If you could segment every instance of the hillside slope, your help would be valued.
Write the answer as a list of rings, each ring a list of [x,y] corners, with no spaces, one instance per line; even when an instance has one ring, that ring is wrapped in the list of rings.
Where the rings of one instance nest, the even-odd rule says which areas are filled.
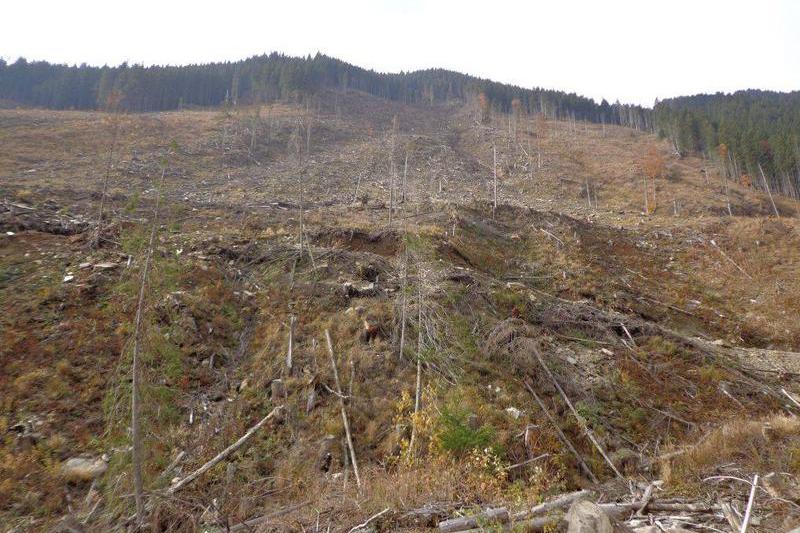
[[[667,141],[624,127],[496,113],[483,123],[478,109],[460,104],[409,105],[352,91],[322,93],[314,107],[279,104],[216,110],[117,115],[87,111],[0,110],[0,366],[0,523],[21,531],[42,531],[65,519],[89,530],[124,530],[132,525],[130,430],[131,358],[137,302],[156,196],[162,192],[153,260],[145,290],[142,386],[148,523],[155,531],[348,530],[389,508],[369,525],[384,530],[422,530],[447,517],[501,505],[516,513],[566,490],[591,489],[597,501],[639,502],[650,485],[655,504],[638,517],[622,508],[613,518],[637,529],[658,518],[665,527],[692,523],[728,530],[723,503],[743,513],[750,486],[735,479],[761,474],[766,491],[755,500],[756,531],[787,530],[798,523],[797,405],[800,338],[800,241],[795,200],[769,196],[724,178],[719,169],[697,157],[676,157]],[[241,448],[177,491],[174,485],[233,443],[279,405],[281,409]],[[64,466],[80,456],[92,460],[98,470],[80,475]],[[346,412],[358,469],[349,458],[341,405]],[[95,246],[101,198],[104,217]]]

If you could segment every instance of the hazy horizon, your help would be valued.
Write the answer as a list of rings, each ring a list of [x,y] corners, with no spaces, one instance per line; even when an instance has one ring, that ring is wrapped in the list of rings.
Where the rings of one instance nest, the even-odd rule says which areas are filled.
[[[800,33],[794,30],[800,21],[800,5],[786,0],[765,1],[758,10],[746,2],[675,2],[643,5],[629,0],[594,3],[571,1],[536,6],[512,0],[493,4],[490,9],[476,2],[364,1],[341,3],[310,2],[302,6],[241,4],[229,12],[207,2],[176,2],[164,5],[151,0],[138,3],[136,9],[108,6],[95,0],[73,5],[44,1],[7,6],[9,26],[0,36],[0,56],[11,63],[19,57],[65,64],[116,65],[126,62],[147,65],[175,65],[235,61],[274,51],[297,57],[321,53],[364,68],[381,72],[408,72],[438,67],[528,88],[538,87],[576,93],[596,99],[651,106],[656,98],[755,89],[782,91],[800,90]]]

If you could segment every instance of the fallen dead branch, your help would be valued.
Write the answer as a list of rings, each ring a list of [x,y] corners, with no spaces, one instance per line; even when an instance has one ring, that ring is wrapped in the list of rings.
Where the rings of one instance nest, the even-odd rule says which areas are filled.
[[[563,432],[557,422],[550,413],[541,399],[530,384],[526,380],[525,385],[528,390],[533,396],[540,408],[553,426],[556,431],[559,438],[566,447],[571,451],[578,461],[583,470],[595,484],[599,482],[599,481],[582,457]]]
[[[167,489],[167,493],[171,495],[174,494],[189,484],[209,470],[215,465],[228,457],[244,445],[268,422],[274,418],[280,418],[284,410],[284,406],[277,406],[271,412],[252,427],[239,439],[206,463],[196,470],[175,483]]]
[[[554,385],[574,416],[583,429],[587,436],[618,478],[625,479],[608,456],[604,449],[595,436],[584,419],[576,410],[571,401],[546,364],[538,350],[534,347],[531,347],[538,361],[551,381]]]
[[[310,504],[312,500],[309,500],[304,502],[279,510],[269,514],[247,520],[239,524],[233,526],[229,528],[230,533],[237,533],[243,531],[253,532],[255,526],[263,525],[266,522],[272,519],[288,514],[304,507]]]
[[[390,511],[390,508],[387,507],[382,511],[373,515],[366,520],[362,523],[353,527],[349,531],[349,533],[353,533],[362,529],[364,529],[371,523]]]
[[[505,467],[504,470],[507,471],[515,469],[550,456],[550,453],[545,453],[538,456],[516,464]]]
[[[753,279],[751,275],[749,274],[731,258],[718,246],[713,238],[710,242],[714,248],[716,248],[720,254],[749,279]]]
[[[751,519],[751,514],[754,502],[759,479],[759,475],[755,473],[753,480],[744,516],[742,520],[741,528],[739,533],[746,533]]]

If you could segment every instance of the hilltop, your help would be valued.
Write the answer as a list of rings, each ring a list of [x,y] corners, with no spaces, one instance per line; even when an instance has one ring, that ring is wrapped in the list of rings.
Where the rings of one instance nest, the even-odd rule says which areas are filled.
[[[798,524],[799,384],[800,240],[795,199],[750,187],[709,157],[684,152],[649,130],[567,113],[554,117],[523,106],[484,105],[479,98],[393,99],[358,90],[326,87],[305,98],[207,108],[131,113],[79,110],[0,109],[0,365],[0,522],[22,531],[44,531],[58,523],[89,530],[126,530],[134,515],[130,422],[131,366],[137,308],[156,200],[160,197],[140,336],[145,489],[149,523],[155,531],[345,530],[366,522],[381,530],[422,530],[450,517],[477,514],[486,526],[485,508],[505,507],[528,530],[559,527],[560,510],[545,519],[526,511],[555,495],[585,489],[623,526],[644,530],[657,518],[666,528],[695,523],[727,531],[744,513],[753,474],[761,475],[751,531],[787,530]],[[189,475],[260,423],[250,440],[196,479]],[[76,457],[92,462],[80,475],[64,466]],[[346,413],[358,474],[349,451],[342,410]]]

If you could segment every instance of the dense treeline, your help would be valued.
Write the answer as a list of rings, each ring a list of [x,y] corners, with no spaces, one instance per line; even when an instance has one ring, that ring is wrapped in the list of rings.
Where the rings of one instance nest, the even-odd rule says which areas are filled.
[[[670,139],[678,152],[697,151],[717,160],[727,175],[763,189],[762,168],[772,190],[796,197],[800,188],[800,92],[783,93],[755,90],[749,90],[728,94],[700,95],[675,98],[656,103],[654,111],[659,134]]]
[[[120,107],[129,111],[155,111],[177,109],[186,106],[213,106],[228,102],[235,104],[300,99],[326,89],[354,89],[389,99],[411,103],[465,100],[483,93],[498,111],[509,111],[514,100],[520,102],[527,112],[542,112],[551,117],[621,124],[644,129],[652,129],[651,112],[638,106],[602,103],[578,95],[550,90],[521,88],[441,69],[434,69],[398,74],[385,74],[363,69],[321,54],[300,58],[273,53],[250,58],[243,61],[182,66],[144,66],[123,64],[117,67],[69,66],[20,59],[9,65],[0,59],[0,98],[28,105],[60,109],[91,109],[104,107],[112,93],[121,95]]]

